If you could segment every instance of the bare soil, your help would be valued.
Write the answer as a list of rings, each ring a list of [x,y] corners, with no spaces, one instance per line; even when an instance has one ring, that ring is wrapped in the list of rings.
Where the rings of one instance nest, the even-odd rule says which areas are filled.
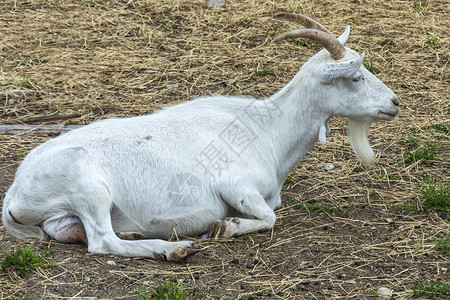
[[[345,120],[335,117],[331,122],[332,132],[326,145],[316,145],[293,171],[282,192],[283,206],[276,212],[278,219],[273,230],[217,242],[195,238],[202,251],[179,264],[140,258],[126,258],[88,253],[83,246],[31,240],[15,240],[0,225],[0,250],[11,253],[20,246],[33,246],[38,254],[50,249],[54,252],[49,257],[57,266],[35,270],[26,279],[10,269],[0,270],[0,299],[18,299],[25,294],[30,299],[87,299],[137,299],[133,292],[143,285],[152,288],[170,277],[179,281],[189,293],[204,299],[370,299],[379,287],[389,287],[393,292],[390,299],[414,299],[413,288],[422,280],[450,282],[450,258],[433,247],[439,239],[450,232],[450,221],[437,210],[395,210],[395,204],[407,203],[419,208],[423,197],[414,182],[428,173],[434,181],[445,182],[450,176],[450,140],[436,142],[437,132],[422,129],[437,123],[450,127],[449,86],[448,68],[450,49],[448,40],[450,7],[446,1],[298,1],[228,1],[226,9],[212,10],[204,9],[204,0],[124,1],[5,0],[0,3],[0,124],[85,124],[98,119],[141,115],[194,97],[213,93],[265,97],[277,91],[293,77],[305,60],[320,49],[291,43],[270,44],[273,36],[299,27],[295,24],[272,18],[280,12],[299,12],[315,18],[337,35],[350,23],[352,31],[348,45],[356,51],[366,53],[366,63],[373,66],[373,72],[400,97],[401,115],[392,122],[378,122],[372,125],[371,143],[378,156],[377,165],[369,167],[362,166],[351,151],[345,133]],[[23,156],[33,148],[53,137],[46,134],[2,134],[0,138],[0,195],[4,195]],[[436,156],[427,163],[404,163],[405,141],[415,135],[410,129],[421,129],[421,140],[435,141],[437,146]],[[331,172],[325,169],[326,162],[336,166]],[[449,299],[442,294],[436,299]]]

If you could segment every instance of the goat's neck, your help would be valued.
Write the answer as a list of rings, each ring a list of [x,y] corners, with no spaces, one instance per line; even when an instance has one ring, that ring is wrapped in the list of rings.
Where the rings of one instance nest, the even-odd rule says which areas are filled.
[[[320,95],[310,85],[307,80],[302,78],[302,74],[298,73],[291,82],[270,98],[263,100],[275,105],[279,108],[279,117],[268,124],[264,134],[265,138],[271,141],[273,151],[275,152],[277,173],[280,179],[284,180],[291,170],[309,150],[317,139],[320,131],[324,130],[330,115],[321,110],[322,106],[317,104],[322,100]]]

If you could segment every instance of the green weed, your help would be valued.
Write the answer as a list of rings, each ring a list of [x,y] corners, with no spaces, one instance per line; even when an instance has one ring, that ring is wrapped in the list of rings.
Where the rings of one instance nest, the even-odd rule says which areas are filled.
[[[425,198],[421,205],[424,209],[434,209],[438,210],[442,212],[446,218],[450,218],[450,186],[443,183],[436,183],[431,180],[429,176],[425,176],[423,180],[416,183],[417,187]]]
[[[444,235],[441,240],[439,240],[435,247],[437,249],[444,254],[450,256],[450,235]]]
[[[374,73],[375,72],[374,65],[373,57],[372,57],[368,60],[370,61],[363,61],[363,64],[366,69],[372,73]]]
[[[304,207],[300,204],[289,197],[286,197],[286,200],[291,204],[295,205],[295,208],[298,209],[303,209]]]
[[[411,150],[409,149],[405,149],[404,158],[404,162],[407,163],[413,163],[418,162],[418,164],[427,163],[428,163],[435,158],[437,145],[435,143],[431,142],[425,142],[423,145],[419,146],[415,149]]]
[[[18,155],[18,156],[23,158],[24,157],[28,154],[26,152],[16,151],[15,150],[14,154]]]
[[[378,178],[381,179],[386,177],[387,178],[392,181],[393,180],[400,180],[401,178],[400,176],[393,174],[389,169],[388,171],[387,169],[386,174],[382,175],[379,175]]]
[[[423,130],[412,128],[409,136],[402,139],[404,150],[404,157],[403,161],[406,163],[410,163],[425,164],[436,158],[436,152],[438,148],[442,143],[444,141],[449,139],[449,133],[450,129],[446,126],[442,124],[435,124],[424,128]]]
[[[425,44],[430,47],[435,47],[438,43],[439,45],[440,39],[438,36],[435,36],[431,37],[431,38],[427,40]]]
[[[258,291],[260,288],[260,287],[256,285],[252,285],[251,287],[250,285],[251,290],[254,292]]]
[[[257,76],[262,76],[271,75],[276,71],[272,69],[264,70],[259,70],[258,67],[255,66],[254,69],[254,74]]]
[[[25,77],[24,76],[20,82],[19,81],[17,85],[20,87],[28,88],[32,88],[33,86],[33,84],[31,80]]]
[[[349,213],[350,212],[339,209],[338,213],[343,217],[347,218],[349,217]]]
[[[335,208],[328,204],[320,205],[317,203],[315,202],[313,202],[303,206],[303,207],[309,211],[315,212],[319,211],[330,212],[336,211],[336,208]]]
[[[440,295],[450,295],[450,285],[437,280],[438,281],[431,281],[433,282],[425,281],[419,281],[419,283],[413,288],[413,292],[415,296],[428,296],[432,297]]]
[[[378,192],[374,189],[372,188],[370,192],[369,193],[369,197],[371,198],[378,199],[379,197],[379,196]]]
[[[408,202],[403,202],[405,203],[394,204],[392,207],[394,210],[403,211],[414,211],[418,210],[416,206]]]
[[[285,180],[284,184],[295,183],[295,178],[294,180],[295,172],[292,172],[292,174],[291,172]]]
[[[22,248],[24,247],[20,247],[13,253],[6,253],[5,257],[0,261],[0,265],[2,269],[11,269],[16,270],[20,277],[28,277],[29,273],[31,269],[35,269],[43,267],[49,267],[54,266],[54,263],[45,259],[47,256],[53,253],[53,251],[47,251],[42,255],[32,253],[34,248],[30,247]]]
[[[407,211],[421,211],[431,209],[433,209],[441,212],[443,217],[450,219],[450,187],[443,183],[436,183],[432,181],[429,175],[426,175],[422,181],[416,181],[416,185],[417,189],[421,192],[425,199],[416,205],[409,202],[406,202],[392,205],[392,208],[396,210]]]
[[[415,5],[415,10],[418,14],[419,13],[426,9],[428,5],[426,2],[419,2],[419,3]]]
[[[423,128],[426,130],[428,130],[433,129],[444,134],[449,134],[450,132],[450,128],[447,128],[445,125],[441,124],[434,124],[428,127]]]
[[[318,47],[320,45],[316,42],[312,41],[308,41],[302,38],[292,38],[291,41],[294,45],[306,47],[313,49]]]
[[[274,38],[278,35],[279,29],[277,25],[273,24],[271,24],[270,28],[267,33],[267,36],[273,39]]]
[[[161,300],[176,300],[197,299],[197,297],[192,297],[187,294],[182,285],[179,285],[176,281],[169,277],[167,281],[159,284],[159,286],[154,289],[147,290],[147,289],[144,285],[136,291],[134,293],[142,300],[156,299]]]
[[[27,58],[23,60],[22,64],[26,66],[30,66],[34,65],[42,63],[40,62],[42,61],[37,58]]]

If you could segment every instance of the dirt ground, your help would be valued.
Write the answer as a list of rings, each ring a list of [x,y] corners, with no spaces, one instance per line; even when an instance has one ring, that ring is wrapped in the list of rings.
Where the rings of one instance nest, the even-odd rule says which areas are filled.
[[[338,117],[331,119],[331,132],[326,145],[316,144],[288,178],[282,192],[283,207],[275,212],[278,218],[274,229],[219,242],[195,239],[202,251],[179,264],[143,259],[91,254],[82,246],[11,238],[0,225],[0,249],[8,253],[20,246],[33,246],[37,253],[54,250],[49,257],[57,266],[33,271],[27,279],[8,269],[0,270],[0,295],[1,299],[58,299],[139,299],[132,293],[144,284],[151,289],[170,277],[178,280],[189,293],[201,299],[372,299],[379,287],[392,289],[391,299],[414,299],[413,288],[422,280],[450,282],[450,258],[433,247],[439,239],[450,232],[450,220],[437,210],[396,210],[396,205],[406,203],[417,208],[424,199],[415,182],[428,174],[435,182],[448,182],[450,166],[450,142],[444,138],[436,142],[436,156],[427,162],[404,163],[406,140],[416,137],[421,129],[419,142],[432,141],[439,132],[423,129],[433,125],[450,126],[449,86],[449,1],[379,1],[349,0],[309,1],[297,0],[275,1],[227,1],[227,9],[210,10],[204,8],[204,1],[86,0],[5,0],[0,3],[0,124],[85,124],[98,119],[136,116],[201,95],[213,94],[248,95],[261,98],[271,95],[288,83],[308,57],[321,49],[316,46],[304,46],[286,42],[271,45],[270,40],[276,35],[297,28],[297,24],[272,18],[280,12],[299,12],[315,18],[338,36],[349,24],[353,27],[348,46],[359,52],[366,52],[366,65],[399,96],[401,115],[392,122],[377,122],[372,125],[370,140],[379,160],[373,167],[363,167],[353,154],[348,143],[345,120]],[[53,137],[46,134],[0,134],[0,193],[2,199],[23,156],[36,146]],[[326,162],[336,166],[330,172],[325,169]],[[447,300],[450,296],[441,295],[436,298]]]

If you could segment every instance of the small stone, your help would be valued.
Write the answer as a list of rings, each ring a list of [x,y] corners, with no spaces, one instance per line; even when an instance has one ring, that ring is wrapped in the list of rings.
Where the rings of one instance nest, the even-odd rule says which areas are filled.
[[[389,218],[388,219],[387,217],[386,222],[390,224],[393,223],[393,219]]]
[[[330,171],[334,169],[335,167],[332,163],[329,163],[325,164],[325,169],[328,171]]]
[[[226,8],[226,1],[224,0],[207,0],[206,3],[206,8],[211,9],[217,9]]]
[[[385,287],[381,287],[377,290],[377,294],[382,296],[383,295],[388,295],[392,293],[392,292],[389,288]]]
[[[86,276],[88,277],[85,277],[84,281],[86,282],[90,282],[91,281],[90,277]]]
[[[402,226],[401,224],[398,228],[398,230],[400,230],[404,228],[403,224]]]
[[[143,283],[144,285],[148,285],[149,286],[154,284],[156,282],[152,281],[144,281]]]
[[[107,262],[106,260],[106,264],[113,266],[117,265],[116,264],[114,261],[110,260],[108,260]]]
[[[178,85],[176,84],[167,84],[165,87],[169,89],[174,89],[178,88]]]

